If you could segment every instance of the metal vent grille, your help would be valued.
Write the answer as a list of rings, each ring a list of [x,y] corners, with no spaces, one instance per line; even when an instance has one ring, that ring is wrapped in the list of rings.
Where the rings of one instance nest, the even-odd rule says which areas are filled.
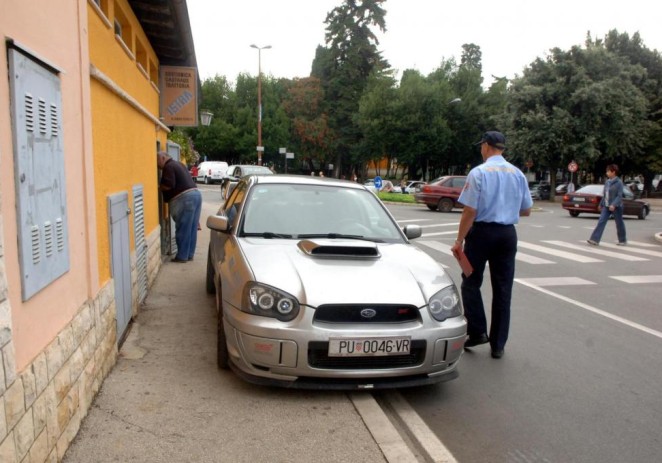
[[[51,102],[50,109],[51,134],[52,137],[57,137],[59,134],[58,120],[58,116],[59,114],[57,105]]]
[[[33,225],[30,230],[31,232],[31,248],[32,262],[35,266],[37,264],[41,261],[40,246],[40,237],[39,226]]]
[[[44,135],[47,133],[47,112],[46,108],[47,108],[45,100],[39,97],[38,102],[38,107],[39,115],[38,113],[39,123],[39,132]]]
[[[147,262],[147,245],[145,237],[144,210],[144,202],[143,189],[142,185],[133,186],[133,192],[134,228],[134,239],[136,247],[136,262],[138,294],[139,303],[143,301],[147,294],[148,285]]]
[[[51,223],[52,222],[48,221],[44,223],[44,236],[45,252],[46,258],[50,257],[53,253],[53,228]]]
[[[62,218],[58,218],[55,225],[56,229],[57,251],[60,252],[64,251],[65,247],[64,230],[64,224]]]
[[[24,94],[24,103],[26,131],[30,132],[34,132],[34,105],[33,96],[29,93]]]

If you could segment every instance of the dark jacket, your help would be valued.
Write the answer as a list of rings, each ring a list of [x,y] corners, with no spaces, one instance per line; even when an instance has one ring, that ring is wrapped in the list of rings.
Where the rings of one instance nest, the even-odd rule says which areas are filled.
[[[623,183],[619,177],[613,177],[612,179],[608,179],[605,183],[603,193],[603,197],[600,205],[603,207],[615,206],[616,207],[622,207],[623,203]]]

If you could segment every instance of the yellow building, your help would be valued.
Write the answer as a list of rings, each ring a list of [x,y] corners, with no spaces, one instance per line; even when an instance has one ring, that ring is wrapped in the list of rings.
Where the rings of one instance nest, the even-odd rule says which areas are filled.
[[[185,0],[31,0],[3,0],[0,28],[4,40],[0,66],[0,462],[61,461],[99,387],[114,364],[121,339],[160,267],[162,250],[167,248],[169,240],[162,235],[156,156],[157,149],[177,149],[167,142],[168,127],[161,120],[165,97],[160,76],[165,66],[182,66],[185,72],[195,75],[196,62]],[[183,105],[193,114],[197,113],[197,100],[187,98]]]

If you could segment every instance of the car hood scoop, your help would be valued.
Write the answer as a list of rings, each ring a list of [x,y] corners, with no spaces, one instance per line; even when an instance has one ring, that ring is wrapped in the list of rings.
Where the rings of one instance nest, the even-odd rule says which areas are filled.
[[[314,257],[325,258],[340,258],[345,259],[349,258],[360,259],[377,259],[381,257],[377,244],[373,242],[368,242],[353,240],[325,239],[313,240],[305,239],[298,242],[298,248],[306,254]]]

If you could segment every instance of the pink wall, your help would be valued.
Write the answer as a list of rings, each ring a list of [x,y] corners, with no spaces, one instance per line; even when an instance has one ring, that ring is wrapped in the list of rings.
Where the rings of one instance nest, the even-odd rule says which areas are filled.
[[[0,211],[4,237],[4,256],[17,368],[19,372],[52,341],[85,302],[99,292],[96,258],[96,240],[89,90],[89,58],[87,32],[87,0],[30,0],[2,0],[2,10],[12,15],[0,14],[0,30],[5,40],[10,39],[61,71],[63,129],[70,258],[70,270],[25,302],[21,302],[21,287],[17,236],[12,130],[9,109],[10,102],[5,48],[0,55]]]

